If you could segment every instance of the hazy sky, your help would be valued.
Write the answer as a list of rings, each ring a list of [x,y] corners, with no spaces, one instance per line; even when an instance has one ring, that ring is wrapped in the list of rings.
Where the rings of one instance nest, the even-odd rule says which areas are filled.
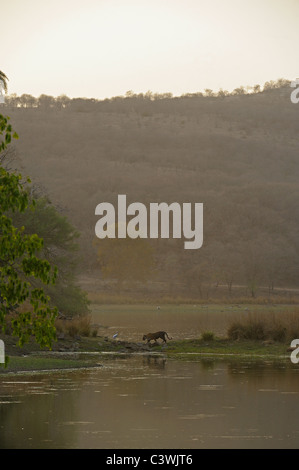
[[[299,0],[60,0],[0,0],[1,9],[0,18],[2,44],[0,58],[0,68],[9,78],[9,93],[29,93],[37,97],[43,93],[56,96],[64,93],[71,97],[89,97],[102,98],[125,94],[128,89],[138,93],[150,90],[157,92],[172,92],[175,96],[188,92],[202,91],[206,88],[231,90],[241,85],[252,85],[281,77],[291,80],[299,76],[298,46],[299,42]]]

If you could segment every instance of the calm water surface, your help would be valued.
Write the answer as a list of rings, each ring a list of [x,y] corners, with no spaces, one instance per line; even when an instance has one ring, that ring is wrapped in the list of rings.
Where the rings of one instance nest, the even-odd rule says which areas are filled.
[[[299,367],[288,360],[281,362],[241,362],[201,359],[183,361],[154,356],[138,356],[98,358],[101,365],[97,369],[64,371],[17,375],[9,374],[0,376],[0,448],[75,448],[130,449],[147,448],[151,449],[234,448],[299,448]]]

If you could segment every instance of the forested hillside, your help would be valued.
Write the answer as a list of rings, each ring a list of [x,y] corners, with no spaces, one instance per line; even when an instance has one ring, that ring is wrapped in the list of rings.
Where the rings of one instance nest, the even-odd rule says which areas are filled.
[[[200,250],[184,250],[183,240],[148,240],[153,263],[149,263],[148,272],[134,289],[157,289],[169,294],[180,293],[203,298],[217,295],[220,289],[223,294],[234,294],[238,288],[243,295],[257,296],[261,287],[272,293],[278,288],[299,288],[299,212],[298,208],[299,192],[299,106],[290,101],[291,88],[288,83],[271,83],[261,91],[257,88],[250,94],[241,88],[232,94],[207,92],[177,97],[150,94],[139,95],[129,92],[125,96],[106,100],[72,99],[65,97],[9,97],[2,112],[10,116],[14,127],[20,138],[15,146],[15,158],[11,164],[30,176],[33,181],[69,219],[81,234],[81,274],[99,280],[105,272],[107,283],[118,278],[117,269],[102,269],[97,257],[99,245],[95,245],[95,205],[105,201],[116,204],[118,194],[126,194],[128,203],[137,201],[147,205],[151,202],[202,202],[204,206],[204,242]],[[130,280],[141,279],[136,263],[128,261],[126,267]],[[132,259],[132,247],[127,250],[128,258]],[[105,256],[105,264],[112,262]],[[107,250],[115,249],[107,244]]]

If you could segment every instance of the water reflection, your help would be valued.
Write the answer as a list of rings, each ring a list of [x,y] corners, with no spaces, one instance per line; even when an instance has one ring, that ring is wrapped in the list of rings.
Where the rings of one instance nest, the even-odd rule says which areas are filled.
[[[299,411],[297,406],[299,389],[298,367],[288,362],[230,362],[207,360],[179,361],[157,356],[137,356],[128,358],[105,359],[101,368],[94,369],[23,375],[6,375],[0,377],[0,448],[149,448],[159,449],[167,448],[297,448],[299,444]]]

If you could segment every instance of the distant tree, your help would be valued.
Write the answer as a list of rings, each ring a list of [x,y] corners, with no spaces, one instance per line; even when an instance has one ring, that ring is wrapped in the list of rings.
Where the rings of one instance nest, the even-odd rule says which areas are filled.
[[[289,85],[290,83],[290,81],[283,78],[280,78],[275,81],[276,80],[272,80],[265,82],[263,90],[264,91],[272,90],[278,88],[284,87]]]
[[[215,283],[215,279],[213,269],[208,259],[206,259],[195,264],[189,263],[184,270],[183,277],[184,275],[184,280],[185,288],[189,293],[197,295],[203,299],[208,299],[209,297],[213,282]]]
[[[261,91],[261,86],[258,84],[257,84],[253,86],[253,92],[256,93],[260,93]]]
[[[20,97],[15,93],[14,93],[7,96],[6,101],[7,105],[15,108],[19,106],[20,102]]]
[[[222,98],[223,98],[229,95],[229,92],[226,90],[220,89],[218,92],[217,96],[221,97]]]
[[[22,94],[19,99],[19,103],[20,103],[22,107],[27,108],[31,108],[35,106],[37,102],[37,99],[31,95],[29,94]]]
[[[125,95],[126,98],[130,98],[134,97],[134,92],[132,90],[128,90]]]
[[[43,94],[39,96],[38,100],[38,104],[40,108],[45,109],[49,109],[49,108],[54,106],[55,102],[55,100],[53,96]]]
[[[152,91],[150,90],[149,90],[145,93],[144,97],[145,99],[152,100],[154,99],[154,95]]]
[[[239,87],[234,89],[232,93],[234,95],[242,95],[246,93],[246,91],[244,87],[242,86]]]
[[[277,88],[286,87],[286,86],[290,86],[291,81],[283,78],[279,78],[278,80],[277,78],[276,84]]]
[[[242,257],[244,273],[244,278],[249,292],[251,297],[255,298],[257,294],[258,287],[262,285],[264,269],[263,271],[263,265],[265,261],[264,250],[264,242],[260,236],[256,236],[252,236],[247,243],[247,250],[243,249]]]
[[[240,267],[242,264],[242,256],[241,252],[242,246],[235,242],[233,245],[229,243],[222,245],[222,249],[215,253],[218,255],[218,265],[220,272],[220,277],[222,282],[227,286],[228,294],[232,296],[233,286],[237,281],[239,277],[240,280]]]
[[[67,95],[63,94],[59,96],[55,99],[56,107],[59,109],[64,109],[70,104],[71,100]]]
[[[155,93],[153,96],[154,100],[171,99],[173,96],[173,94],[169,92],[167,93]]]
[[[276,86],[275,81],[271,80],[266,82],[265,83],[263,89],[263,91],[268,91],[273,89],[277,87]]]
[[[207,89],[203,90],[205,91],[205,96],[209,97],[213,97],[214,95],[214,93],[212,89]]]

